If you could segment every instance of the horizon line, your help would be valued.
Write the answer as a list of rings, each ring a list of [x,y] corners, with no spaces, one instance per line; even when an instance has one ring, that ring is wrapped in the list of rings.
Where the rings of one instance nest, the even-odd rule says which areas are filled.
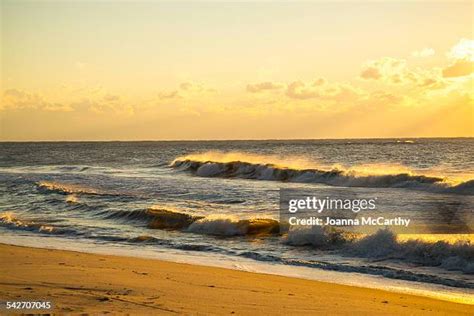
[[[345,138],[280,138],[244,139],[153,139],[131,140],[57,140],[0,140],[0,143],[57,143],[74,142],[78,143],[83,142],[156,142],[213,142],[236,141],[305,141],[328,140],[368,140],[401,139],[459,139],[474,138],[474,136],[443,136],[431,137],[422,136],[420,137],[375,137]]]

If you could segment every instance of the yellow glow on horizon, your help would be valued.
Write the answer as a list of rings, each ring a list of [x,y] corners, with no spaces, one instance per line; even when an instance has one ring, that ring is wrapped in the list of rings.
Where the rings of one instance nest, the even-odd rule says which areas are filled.
[[[3,0],[2,5],[2,54],[0,120],[0,140],[120,140],[370,138],[417,137],[474,137],[474,66],[472,30],[472,3],[416,3],[394,2],[366,3],[220,3],[142,2],[138,3],[66,2],[34,2]]]

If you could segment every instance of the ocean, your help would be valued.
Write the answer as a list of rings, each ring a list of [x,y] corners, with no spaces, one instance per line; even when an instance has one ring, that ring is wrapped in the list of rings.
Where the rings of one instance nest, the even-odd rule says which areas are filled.
[[[458,294],[472,297],[474,293],[474,246],[472,242],[474,216],[474,138],[458,138],[454,139],[373,139],[327,140],[209,141],[89,142],[58,142],[0,143],[0,242],[141,256],[215,265],[245,270],[324,279],[324,274],[345,283],[363,278],[378,284]],[[307,190],[323,196],[361,196],[376,197],[381,211],[394,216],[441,219],[449,227],[451,222],[462,228],[460,232],[439,231],[402,234],[385,229],[350,237],[318,229],[281,231],[279,207],[281,190]]]

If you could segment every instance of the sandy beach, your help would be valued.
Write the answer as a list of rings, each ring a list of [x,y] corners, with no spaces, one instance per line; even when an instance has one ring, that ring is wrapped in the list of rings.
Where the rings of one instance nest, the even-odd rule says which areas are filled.
[[[239,271],[146,259],[105,255],[90,254],[68,251],[23,247],[0,244],[0,296],[3,301],[33,300],[52,301],[56,313],[112,313],[197,314],[238,314],[242,315],[259,314],[355,314],[418,315],[429,314],[470,315],[474,314],[474,306],[396,293],[279,276],[251,273]]]

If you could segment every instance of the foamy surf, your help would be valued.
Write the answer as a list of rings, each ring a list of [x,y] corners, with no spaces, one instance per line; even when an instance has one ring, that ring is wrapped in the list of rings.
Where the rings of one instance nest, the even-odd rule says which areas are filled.
[[[162,208],[153,207],[148,209],[129,212],[115,212],[105,215],[106,218],[130,221],[138,221],[150,229],[177,230],[187,233],[229,237],[236,236],[247,236],[265,238],[269,236],[278,236],[281,243],[295,248],[304,247],[310,247],[315,249],[336,251],[342,255],[365,258],[378,261],[389,260],[399,260],[419,265],[437,267],[451,271],[460,271],[465,274],[474,274],[474,266],[471,262],[474,258],[474,245],[467,235],[461,235],[458,239],[447,241],[442,240],[430,241],[425,241],[418,238],[405,240],[401,239],[394,233],[388,230],[382,230],[370,235],[349,233],[337,229],[317,226],[309,228],[293,228],[282,230],[282,224],[276,220],[268,218],[240,219],[236,217],[223,215],[199,216]],[[257,253],[248,252],[242,255],[265,261],[272,260],[280,261],[281,258],[273,256],[262,256]],[[189,245],[188,250],[204,250],[200,247],[194,248]],[[151,236],[142,241],[151,241]],[[206,252],[212,248],[205,247]]]
[[[334,229],[319,227],[320,226],[309,229],[298,229],[290,230],[284,241],[293,246],[308,246],[320,249],[340,249],[344,255],[368,258],[375,260],[398,260],[426,266],[434,266],[449,270],[456,270],[461,271],[466,274],[474,274],[474,246],[470,239],[462,239],[452,242],[438,240],[434,242],[429,242],[418,239],[403,240],[390,230],[382,229],[371,235],[357,235],[345,233]]]
[[[381,262],[401,261],[419,266],[436,267],[441,270],[460,271],[466,275],[474,274],[472,262],[474,255],[474,247],[469,240],[459,240],[453,243],[440,241],[434,242],[426,242],[419,240],[400,241],[391,231],[382,230],[372,235],[356,236],[328,229],[316,228],[309,230],[294,229],[283,235],[278,234],[279,222],[268,219],[242,220],[218,217],[213,218],[197,217],[187,226],[193,216],[183,213],[174,213],[170,211],[161,210],[157,212],[137,212],[129,215],[116,213],[107,219],[132,219],[157,224],[157,219],[167,225],[159,224],[159,229],[176,229],[180,226],[183,232],[216,236],[236,237],[249,236],[261,238],[263,243],[268,236],[279,236],[281,244],[295,249],[308,247],[318,250],[329,250],[344,257],[359,257],[368,260],[366,264],[359,265],[311,259],[299,259],[261,253],[257,251],[235,251],[207,244],[191,244],[181,243],[177,240],[162,239],[151,235],[127,236],[96,236],[85,234],[83,238],[115,243],[157,245],[171,249],[222,254],[247,258],[262,262],[278,263],[288,266],[298,266],[332,271],[360,273],[383,276],[388,278],[421,282],[473,289],[474,283],[466,280],[453,279],[448,276],[443,277],[428,273],[417,273],[399,268],[380,265]],[[74,230],[63,229],[20,218],[11,212],[0,214],[0,226],[55,235],[75,235]],[[148,226],[149,229],[158,229]]]

